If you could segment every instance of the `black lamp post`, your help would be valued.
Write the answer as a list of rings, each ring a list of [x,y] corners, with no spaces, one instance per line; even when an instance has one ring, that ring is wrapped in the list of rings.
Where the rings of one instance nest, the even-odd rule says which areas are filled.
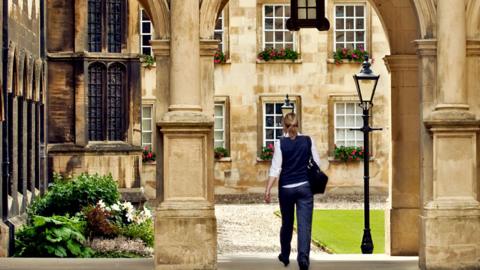
[[[368,60],[368,56],[365,56],[365,60],[362,64],[362,69],[359,73],[354,75],[353,77],[355,81],[360,102],[359,106],[363,109],[363,127],[354,130],[362,131],[364,136],[364,232],[362,240],[361,249],[363,254],[372,254],[374,247],[370,230],[370,217],[369,194],[369,162],[370,158],[369,143],[369,133],[376,130],[382,130],[379,128],[372,128],[369,124],[369,114],[370,108],[374,105],[372,103],[380,75],[375,75],[370,68],[371,65]]]
[[[286,114],[294,112],[294,106],[292,102],[290,100],[288,95],[287,93],[285,101],[281,108],[282,112],[282,116],[285,116]]]
[[[290,5],[291,9],[291,18],[287,20],[287,28],[291,31],[297,31],[301,28],[316,28],[320,31],[328,31],[330,27],[330,24],[328,20],[325,16],[325,0],[292,0]]]

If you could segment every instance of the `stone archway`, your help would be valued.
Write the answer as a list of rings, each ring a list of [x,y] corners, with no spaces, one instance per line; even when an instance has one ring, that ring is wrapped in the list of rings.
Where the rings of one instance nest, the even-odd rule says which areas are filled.
[[[479,266],[480,240],[475,232],[480,226],[479,188],[477,177],[477,134],[480,125],[475,116],[480,109],[477,104],[480,98],[474,90],[479,85],[473,81],[480,54],[478,0],[459,0],[454,7],[449,0],[369,0],[377,10],[387,31],[392,55],[386,57],[385,61],[391,73],[392,85],[392,169],[390,222],[388,226],[391,255],[411,255],[419,253],[422,269],[446,269],[461,266],[470,270]],[[159,186],[160,204],[156,212],[156,269],[216,269],[216,224],[213,208],[213,156],[212,152],[213,64],[211,59],[217,44],[212,38],[215,19],[228,0],[196,0],[192,2],[173,0],[139,0],[152,18],[157,37],[152,43],[157,63],[157,96],[167,97],[164,102],[158,101],[157,119],[162,119],[158,124],[159,151],[163,151],[164,160],[158,162],[157,177],[164,180]],[[456,66],[454,72],[448,67],[453,56]],[[457,186],[450,186],[450,179],[457,179]],[[450,236],[452,228],[458,228],[454,237]]]

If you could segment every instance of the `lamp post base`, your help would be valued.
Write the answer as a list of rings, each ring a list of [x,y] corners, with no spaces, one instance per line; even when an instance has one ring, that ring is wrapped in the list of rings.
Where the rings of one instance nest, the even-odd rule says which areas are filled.
[[[364,232],[362,240],[361,249],[363,254],[372,254],[374,249],[373,242],[371,236],[370,229],[364,229]]]

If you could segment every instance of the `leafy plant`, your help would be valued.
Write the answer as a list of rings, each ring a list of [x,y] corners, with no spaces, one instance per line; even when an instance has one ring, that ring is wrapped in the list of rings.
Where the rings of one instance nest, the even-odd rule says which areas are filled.
[[[153,247],[154,243],[154,230],[153,221],[154,220],[150,219],[140,224],[134,223],[133,223],[123,226],[120,230],[120,234],[128,238],[133,239],[140,239],[144,242],[146,246],[151,247]]]
[[[334,158],[345,162],[348,161],[357,161],[363,159],[364,155],[364,151],[363,147],[348,146],[348,147],[344,146],[340,146],[340,147],[335,146],[334,153]]]
[[[156,160],[156,154],[152,151],[151,147],[147,146],[143,149],[142,156],[142,160],[143,162],[154,161]]]
[[[144,54],[140,55],[140,60],[143,64],[144,67],[149,68],[153,67],[153,66],[155,63],[155,58],[152,56],[147,54]]]
[[[143,258],[144,256],[132,252],[118,251],[104,251],[106,252],[99,251],[95,251],[94,255],[91,257],[96,258]]]
[[[225,63],[226,61],[226,57],[223,51],[219,50],[217,50],[214,55],[214,63],[218,64],[221,63]]]
[[[228,150],[223,147],[216,147],[214,150],[215,159],[220,159],[224,157],[228,157],[229,155]]]
[[[350,61],[362,63],[364,60],[365,55],[369,55],[368,51],[367,51],[362,48],[352,49],[342,48],[340,49],[336,49],[338,50],[333,53],[333,57],[335,61],[335,63],[339,63],[344,59]],[[373,58],[372,61],[374,61]]]
[[[270,144],[265,147],[262,147],[262,151],[260,157],[263,160],[272,160],[274,151],[274,145],[272,144]]]
[[[86,233],[90,238],[95,237],[104,237],[111,238],[116,237],[119,233],[119,229],[114,223],[110,221],[111,216],[110,212],[103,210],[98,203],[95,207],[91,206],[87,207],[83,210],[86,220]]]
[[[27,225],[16,232],[16,237],[15,241],[16,247],[16,251],[15,256],[20,257],[91,257],[94,251],[85,246],[85,242],[84,231],[85,223],[76,217],[72,218],[61,216],[44,217],[42,216],[33,216],[31,225]]]
[[[275,60],[290,60],[294,61],[299,58],[300,54],[294,50],[289,48],[276,49],[274,48],[266,48],[258,54],[257,58],[260,60],[266,61]]]
[[[59,175],[55,175],[54,184],[50,187],[48,192],[42,197],[34,201],[28,210],[29,217],[36,215],[47,216],[60,215],[64,215],[68,214],[72,216],[79,212],[85,207],[90,205],[94,205],[101,200],[108,204],[112,204],[116,202],[120,199],[120,195],[116,181],[110,176],[102,176],[96,175],[82,174],[74,178],[69,177],[65,178]]]

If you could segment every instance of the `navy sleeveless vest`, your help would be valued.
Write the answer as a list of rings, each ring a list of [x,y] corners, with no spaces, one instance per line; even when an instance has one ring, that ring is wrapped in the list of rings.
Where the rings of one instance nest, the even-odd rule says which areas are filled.
[[[309,159],[311,155],[311,142],[307,136],[299,135],[294,139],[291,139],[287,137],[280,137],[280,145],[282,153],[282,169],[279,181],[279,185],[282,186],[308,181],[307,170],[307,166]]]

